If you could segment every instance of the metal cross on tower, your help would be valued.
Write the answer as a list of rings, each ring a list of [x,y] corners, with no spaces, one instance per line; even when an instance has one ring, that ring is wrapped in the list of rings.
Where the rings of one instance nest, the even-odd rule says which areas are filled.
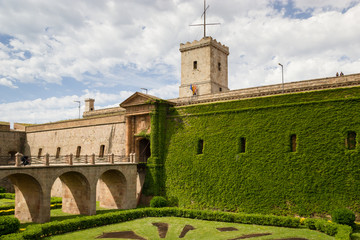
[[[201,17],[204,16],[204,23],[200,24],[193,24],[189,26],[203,26],[204,28],[204,39],[206,36],[206,26],[209,25],[220,25],[220,23],[206,23],[206,11],[208,10],[209,6],[210,5],[206,6],[206,0],[204,0],[204,11],[202,15],[201,16]]]

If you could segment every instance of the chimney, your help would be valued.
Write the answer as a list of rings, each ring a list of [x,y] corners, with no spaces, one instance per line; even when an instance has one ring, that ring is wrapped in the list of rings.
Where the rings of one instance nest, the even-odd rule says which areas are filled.
[[[95,110],[94,105],[95,99],[87,98],[89,99],[85,99],[85,112],[95,111],[93,110]]]

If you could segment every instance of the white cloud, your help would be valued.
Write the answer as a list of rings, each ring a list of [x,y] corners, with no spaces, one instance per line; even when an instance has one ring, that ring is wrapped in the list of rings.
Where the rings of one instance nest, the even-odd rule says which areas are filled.
[[[78,89],[79,94],[68,96],[65,92],[62,97],[30,100],[21,99],[14,103],[5,103],[0,115],[9,117],[10,121],[43,122],[77,117],[77,112],[73,100],[94,97],[98,107],[116,106],[137,89],[148,88],[150,94],[163,98],[173,98],[177,96],[180,77],[180,60],[179,43],[202,38],[202,29],[198,27],[188,27],[189,23],[201,23],[202,1],[178,0],[169,0],[75,1],[70,0],[58,1],[37,0],[33,1],[15,0],[10,1],[0,0],[0,42],[2,33],[9,37],[8,43],[0,43],[0,84],[14,89],[23,83],[49,86],[53,83],[60,84],[65,76],[88,85],[90,90]],[[286,6],[289,0],[209,0],[208,22],[221,22],[220,26],[211,26],[207,28],[208,34],[230,47],[229,66],[229,86],[233,89],[277,83],[282,79],[278,62],[284,63],[285,81],[295,81],[321,77],[333,76],[337,72],[343,71],[345,74],[358,72],[360,60],[360,26],[357,22],[360,11],[359,0],[330,1],[310,0],[297,0],[293,1],[295,7],[303,11],[311,10],[312,16],[306,19],[293,19],[284,16],[285,9],[279,10],[273,8],[274,3],[279,2]],[[119,86],[124,88],[116,94],[110,94],[92,89]],[[19,112],[13,112],[19,105]]]
[[[1,114],[2,116],[6,116],[6,121],[12,122],[35,123],[43,123],[69,119],[73,119],[78,118],[78,105],[75,101],[81,101],[81,116],[84,110],[84,100],[88,98],[95,98],[95,107],[96,109],[119,106],[120,103],[133,94],[133,92],[127,91],[122,91],[117,94],[109,94],[98,92],[99,91],[92,92],[88,90],[84,90],[84,93],[80,96],[75,95],[60,97],[53,97],[45,99],[39,99],[31,100],[0,104]],[[113,102],[115,104],[108,104]]]
[[[13,85],[13,83],[9,80],[5,78],[0,78],[0,85],[1,85],[11,88],[17,88],[17,86]]]

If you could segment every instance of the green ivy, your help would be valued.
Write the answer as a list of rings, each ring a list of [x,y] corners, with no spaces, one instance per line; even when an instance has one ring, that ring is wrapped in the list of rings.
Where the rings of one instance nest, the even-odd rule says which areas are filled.
[[[327,213],[336,208],[346,207],[360,213],[360,161],[359,142],[355,150],[346,150],[345,141],[348,131],[355,131],[360,137],[360,87],[339,89],[319,91],[223,102],[175,107],[164,118],[164,113],[157,112],[152,115],[151,122],[152,165],[160,168],[149,167],[153,181],[147,181],[146,190],[163,188],[161,180],[165,181],[164,191],[155,192],[165,194],[167,198],[176,198],[182,207],[278,214],[298,214],[304,216]],[[290,137],[296,135],[296,152],[291,152]],[[245,151],[241,152],[239,147],[241,138],[246,139]],[[198,154],[198,139],[203,140],[203,154]],[[156,173],[162,175],[156,177]]]
[[[167,102],[160,101],[156,101],[152,103],[155,105],[155,109],[150,113],[151,121],[151,130],[150,141],[151,157],[147,161],[145,183],[144,181],[143,194],[150,196],[159,195],[165,195],[165,185],[164,162],[163,163],[164,157],[166,126],[166,118],[168,111],[168,106]]]

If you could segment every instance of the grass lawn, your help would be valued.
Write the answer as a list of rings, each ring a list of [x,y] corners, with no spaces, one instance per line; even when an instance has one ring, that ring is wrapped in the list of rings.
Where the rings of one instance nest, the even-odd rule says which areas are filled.
[[[75,232],[57,236],[50,237],[45,239],[62,240],[87,239],[95,239],[106,232],[134,231],[137,235],[149,240],[154,239],[160,239],[157,228],[151,224],[154,223],[168,223],[168,231],[165,239],[178,239],[185,225],[192,225],[195,229],[188,232],[183,239],[205,240],[232,239],[240,237],[243,235],[271,233],[271,235],[257,237],[253,237],[250,239],[259,239],[263,240],[267,239],[304,238],[311,240],[332,240],[336,238],[318,232],[307,229],[296,229],[277,227],[262,226],[242,224],[229,223],[208,221],[173,217],[166,217],[162,218],[145,218],[122,223],[116,224],[85,230]],[[233,231],[221,232],[215,228],[223,228],[225,227],[233,227],[239,230],[237,231]]]
[[[62,235],[52,237],[46,239],[94,239],[99,236],[104,232],[125,231],[133,231],[137,234],[147,239],[160,239],[156,227],[151,224],[154,222],[162,222],[170,224],[166,239],[177,239],[185,225],[191,225],[196,228],[196,230],[192,230],[187,233],[184,239],[229,239],[239,237],[244,234],[261,233],[272,233],[272,235],[252,238],[250,239],[277,239],[293,237],[299,237],[311,240],[324,239],[334,239],[334,238],[318,232],[305,229],[295,229],[238,224],[207,221],[171,217],[167,218],[150,218],[140,219],[123,223],[106,226]],[[62,209],[53,209],[51,212],[51,221],[60,221],[77,217],[81,217],[81,215],[74,215],[62,212]],[[221,232],[215,229],[221,227],[235,227],[240,231],[230,232]],[[13,199],[0,199],[0,206],[11,205],[15,204]],[[120,210],[111,210],[99,207],[99,203],[97,201],[97,214],[101,214]],[[357,228],[352,235],[352,240],[360,240],[360,228]],[[22,223],[20,228],[24,229],[28,226],[37,223]]]

